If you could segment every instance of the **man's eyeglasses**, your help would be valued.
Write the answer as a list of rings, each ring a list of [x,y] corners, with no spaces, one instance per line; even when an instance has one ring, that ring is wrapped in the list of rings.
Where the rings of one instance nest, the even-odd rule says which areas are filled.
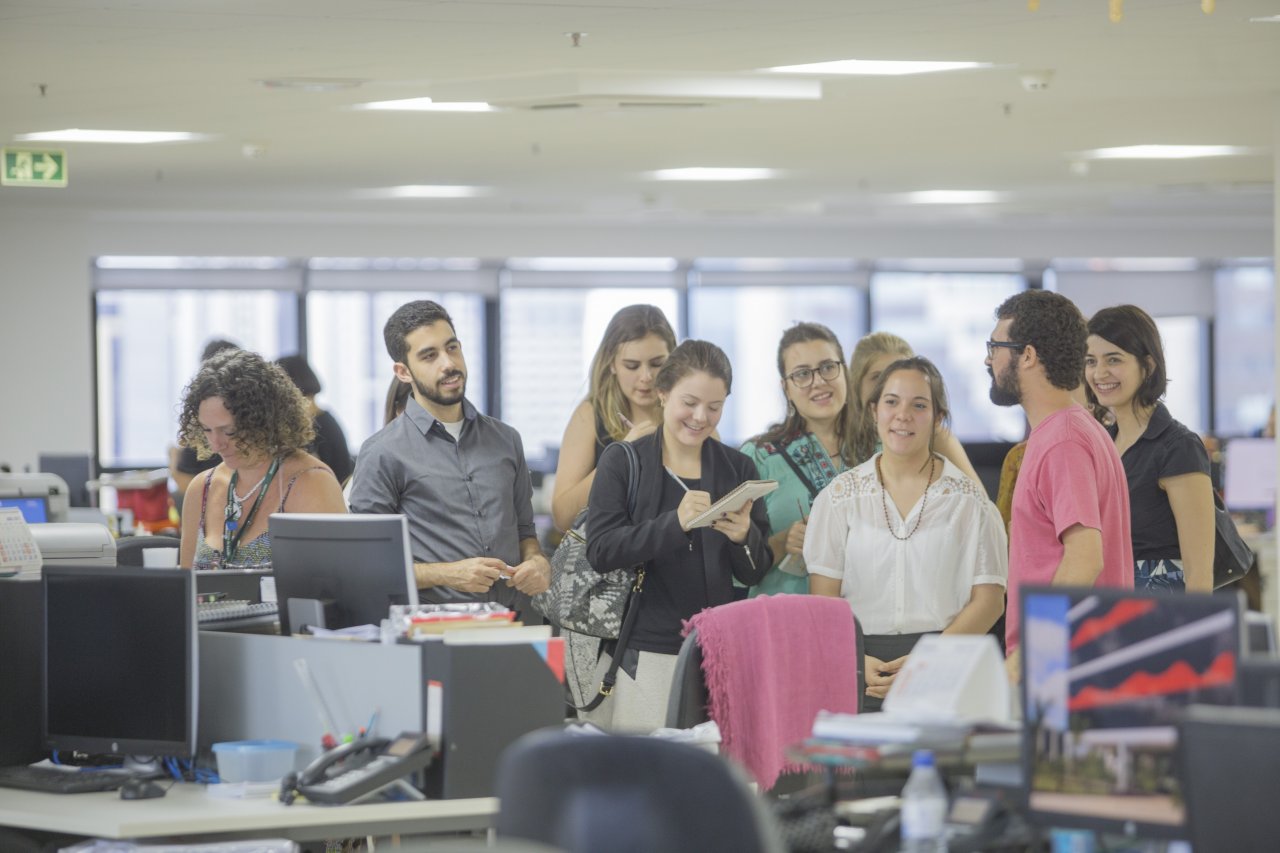
[[[796,388],[807,388],[813,384],[815,374],[827,381],[834,380],[840,373],[843,367],[843,362],[828,360],[819,363],[816,369],[806,367],[798,368],[785,376]]]
[[[1026,348],[1027,344],[1008,341],[1003,341],[987,340],[986,347],[988,358],[994,358],[995,353],[997,348],[1005,348],[1016,351],[1020,351]]]

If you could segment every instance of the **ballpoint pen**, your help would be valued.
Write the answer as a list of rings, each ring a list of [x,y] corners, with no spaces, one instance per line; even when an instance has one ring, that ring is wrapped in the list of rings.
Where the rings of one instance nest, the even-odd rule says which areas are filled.
[[[794,554],[786,553],[778,565],[778,569],[785,572],[795,574],[802,574],[804,571],[792,571],[791,566],[793,562]],[[807,524],[808,518],[803,504],[798,497],[796,503],[800,513],[801,520]]]

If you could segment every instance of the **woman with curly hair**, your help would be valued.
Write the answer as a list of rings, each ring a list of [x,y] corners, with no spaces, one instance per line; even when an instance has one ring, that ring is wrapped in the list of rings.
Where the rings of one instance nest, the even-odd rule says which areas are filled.
[[[223,462],[193,479],[187,490],[186,505],[201,510],[184,513],[179,565],[196,569],[268,569],[272,566],[268,519],[272,512],[346,513],[340,487],[331,469],[303,449],[315,437],[305,398],[281,368],[248,351],[236,350],[219,353],[204,363],[185,391],[179,423],[179,443],[195,450],[200,459],[218,453]]]

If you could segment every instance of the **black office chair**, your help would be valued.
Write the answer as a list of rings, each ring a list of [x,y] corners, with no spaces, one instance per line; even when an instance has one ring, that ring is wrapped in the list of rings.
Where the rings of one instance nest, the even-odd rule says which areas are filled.
[[[155,535],[153,536],[131,536],[123,537],[117,540],[116,551],[117,565],[122,566],[143,567],[143,557],[143,551],[152,548],[176,548],[180,547],[180,541],[177,537],[168,535]]]
[[[750,791],[741,772],[716,755],[690,745],[652,738],[616,735],[582,735],[543,730],[524,736],[505,751],[498,767],[496,794],[501,803],[495,829],[499,838],[518,838],[550,844],[570,853],[779,853],[784,850],[775,821],[761,800]]]
[[[697,628],[688,633],[677,656],[665,725],[670,728],[691,728],[710,719],[708,711],[709,695],[703,673],[701,648],[698,642]],[[855,615],[856,648],[848,651],[856,657],[859,710],[865,693],[864,633]]]

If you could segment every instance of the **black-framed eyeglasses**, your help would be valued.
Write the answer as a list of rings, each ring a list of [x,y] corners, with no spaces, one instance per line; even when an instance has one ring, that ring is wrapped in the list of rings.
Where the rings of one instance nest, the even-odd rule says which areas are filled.
[[[797,388],[807,388],[813,384],[815,374],[824,380],[829,381],[834,380],[840,373],[844,365],[841,361],[827,360],[819,363],[816,368],[801,367],[787,374],[786,378]]]
[[[1027,344],[1008,341],[1001,341],[989,340],[986,342],[987,358],[994,358],[995,352],[997,348],[1004,348],[1016,351],[1020,351],[1026,348]]]

